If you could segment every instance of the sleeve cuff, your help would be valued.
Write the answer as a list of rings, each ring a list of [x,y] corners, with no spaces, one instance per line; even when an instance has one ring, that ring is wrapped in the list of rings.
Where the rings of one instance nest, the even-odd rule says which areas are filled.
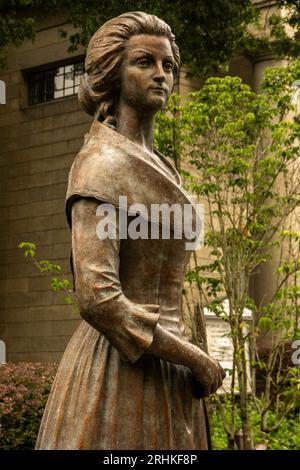
[[[126,313],[125,312],[121,323],[112,331],[104,333],[107,338],[118,350],[121,356],[122,356],[130,362],[135,363],[146,351],[151,345],[153,341],[154,332],[160,316],[159,312],[153,312],[153,305],[151,311],[147,310],[147,305],[136,304],[129,301],[130,305]],[[157,306],[157,310],[159,310],[159,306]]]

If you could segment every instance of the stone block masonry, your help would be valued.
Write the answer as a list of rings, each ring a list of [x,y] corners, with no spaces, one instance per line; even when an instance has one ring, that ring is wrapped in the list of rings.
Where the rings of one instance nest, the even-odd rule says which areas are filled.
[[[6,343],[7,361],[58,361],[80,320],[78,314],[73,307],[63,303],[64,293],[53,293],[50,287],[50,276],[40,274],[38,270],[29,260],[25,260],[24,254],[18,247],[19,241],[30,241],[37,244],[37,259],[48,259],[61,265],[67,276],[71,279],[69,260],[70,256],[70,235],[64,212],[64,202],[68,173],[73,160],[83,143],[84,134],[88,131],[92,120],[79,107],[76,95],[58,100],[31,106],[27,104],[28,85],[23,70],[35,66],[42,66],[53,61],[58,61],[71,58],[67,51],[68,42],[60,37],[58,30],[61,26],[62,20],[49,18],[45,26],[37,35],[36,42],[23,44],[19,49],[11,49],[8,62],[8,69],[0,73],[0,79],[5,82],[7,95],[6,104],[0,106],[0,322],[0,339]]]

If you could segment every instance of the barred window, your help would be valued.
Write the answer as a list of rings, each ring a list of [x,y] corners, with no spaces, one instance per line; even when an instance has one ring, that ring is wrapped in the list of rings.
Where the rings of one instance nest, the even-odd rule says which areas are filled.
[[[72,64],[62,65],[42,70],[29,73],[29,104],[32,105],[49,101],[76,94],[78,91],[80,81],[80,77],[84,72],[84,62],[80,61]]]

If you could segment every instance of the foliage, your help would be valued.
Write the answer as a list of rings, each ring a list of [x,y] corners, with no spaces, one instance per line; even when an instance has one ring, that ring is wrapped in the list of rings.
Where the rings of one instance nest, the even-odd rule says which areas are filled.
[[[293,85],[300,74],[300,62],[296,61],[284,68],[275,68],[267,71],[262,87],[264,93],[256,94],[237,77],[209,78],[201,90],[190,94],[182,105],[174,110],[174,98],[168,113],[158,119],[157,136],[162,135],[165,140],[162,147],[159,137],[156,143],[170,155],[179,153],[177,143],[180,138],[182,171],[189,189],[198,195],[207,205],[205,244],[210,253],[209,261],[199,266],[194,256],[195,265],[187,272],[187,282],[198,290],[197,302],[202,311],[206,305],[220,318],[229,324],[233,348],[233,371],[231,385],[231,414],[228,422],[223,412],[222,420],[229,442],[233,440],[239,416],[243,430],[245,448],[252,448],[250,420],[251,407],[253,402],[261,419],[261,432],[270,433],[280,426],[293,410],[299,397],[299,386],[298,369],[284,361],[286,344],[300,338],[299,313],[300,238],[297,230],[300,196],[299,140],[300,124],[298,116],[294,118]],[[257,304],[249,294],[250,283],[258,268],[270,260],[278,265],[273,279],[275,287],[271,297]],[[259,398],[252,389],[254,398],[250,404],[248,389],[247,342],[251,345],[250,358],[253,367],[261,368],[265,377],[265,388]],[[265,361],[260,356],[256,343],[259,336],[269,334],[270,351]],[[251,326],[244,321],[243,314],[245,308],[250,308],[255,315]],[[269,424],[272,413],[277,415],[276,425]],[[239,391],[238,408],[234,397],[237,383]],[[228,298],[229,312],[224,309],[224,298]]]
[[[251,1],[241,0],[234,2],[227,0],[217,0],[213,2],[201,1],[196,2],[189,0],[184,2],[177,0],[167,0],[163,2],[144,0],[131,0],[110,2],[101,0],[101,10],[98,2],[93,1],[77,2],[70,16],[71,22],[80,28],[79,34],[72,37],[73,44],[87,44],[90,36],[105,20],[127,11],[139,10],[153,13],[167,21],[176,35],[177,41],[181,51],[184,63],[188,64],[193,71],[216,70],[218,66],[224,65],[235,52],[244,49],[245,44],[255,40],[247,32],[246,26],[257,18],[257,12]]]
[[[255,447],[264,444],[267,450],[300,450],[300,418],[299,413],[290,413],[283,422],[281,426],[275,430],[267,434],[261,431],[260,426],[260,416],[253,403],[250,412],[250,422],[254,437],[254,443]],[[215,450],[224,450],[228,448],[227,436],[222,425],[218,412],[216,410],[215,405],[213,402],[211,419],[210,420],[211,426],[212,448]],[[230,402],[228,401],[224,403],[225,413],[229,419],[230,413]],[[270,413],[270,420],[276,423],[277,417],[276,413]],[[242,425],[239,421],[238,425]]]
[[[69,294],[64,297],[64,301],[68,304],[73,304],[73,291],[71,288],[71,284],[70,279],[66,278],[62,270],[61,266],[48,260],[37,260],[36,255],[36,245],[31,242],[19,242],[21,243],[17,246],[21,249],[25,249],[24,254],[25,258],[30,258],[30,259],[41,273],[57,273],[59,277],[52,277],[51,282],[51,287],[54,292],[66,291]]]
[[[10,43],[17,47],[24,40],[32,40],[35,36],[36,22],[51,12],[65,12],[67,20],[77,28],[78,32],[70,37],[70,50],[74,51],[80,44],[86,46],[91,36],[100,25],[107,20],[124,12],[139,10],[153,13],[166,20],[171,26],[175,34],[182,53],[183,62],[189,65],[192,71],[202,72],[215,70],[220,66],[224,66],[233,54],[258,45],[256,40],[247,30],[247,26],[257,19],[258,13],[250,0],[241,0],[233,2],[229,0],[214,0],[214,2],[187,0],[183,2],[179,0],[167,0],[160,2],[153,0],[60,0],[49,0],[45,3],[41,0],[13,0],[0,2],[0,59],[4,59],[6,48]]]
[[[43,412],[56,370],[56,365],[51,363],[47,364],[33,363],[20,363],[16,364],[8,363],[0,366],[0,449],[4,450],[13,449],[33,449],[35,444]]]
[[[124,12],[138,10],[153,13],[165,19],[171,26],[175,34],[182,53],[183,62],[188,65],[192,73],[210,74],[225,68],[233,55],[241,53],[253,58],[261,50],[268,51],[280,57],[298,57],[300,44],[300,0],[278,0],[276,4],[286,12],[283,16],[279,11],[268,16],[265,26],[270,32],[269,36],[263,34],[259,11],[251,0],[240,0],[233,2],[229,0],[217,0],[210,2],[203,0],[193,1],[167,0],[160,2],[152,0],[50,0],[46,2],[42,0],[0,0],[0,67],[5,66],[7,48],[11,45],[17,47],[21,45],[23,41],[35,39],[37,23],[51,13],[64,12],[67,21],[77,28],[77,32],[70,35],[70,52],[76,51],[79,45],[86,46],[91,36],[99,26],[107,20]],[[253,25],[259,34],[252,34]],[[66,32],[61,30],[62,36],[67,36]]]
[[[42,8],[45,13],[51,11],[51,8],[56,6],[58,2],[55,0],[51,0],[47,2],[43,2],[42,0],[0,0],[0,66],[4,67],[6,60],[6,54],[8,46],[12,45],[16,47],[20,46],[24,41],[29,40],[33,41],[35,37],[35,26],[38,18],[38,14],[33,12],[35,8]]]
[[[272,50],[278,55],[282,57],[295,58],[299,58],[300,38],[300,4],[299,0],[278,0],[278,6],[284,10],[284,14],[280,15],[274,13],[274,14],[270,16],[269,25],[271,33],[271,37],[272,41],[269,46],[270,50]]]

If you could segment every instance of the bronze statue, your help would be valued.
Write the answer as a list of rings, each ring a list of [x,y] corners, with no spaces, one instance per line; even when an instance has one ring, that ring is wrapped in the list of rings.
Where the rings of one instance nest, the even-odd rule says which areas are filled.
[[[177,171],[171,162],[153,148],[153,127],[156,112],[164,107],[172,91],[180,60],[179,51],[170,27],[158,17],[141,12],[131,12],[113,18],[96,31],[88,46],[85,65],[86,69],[79,93],[79,100],[86,111],[96,117],[82,149],[71,167],[66,203],[67,218],[72,231],[72,265],[76,295],[83,320],[71,340],[61,361],[46,407],[37,442],[37,449],[208,449],[207,421],[202,397],[215,392],[222,383],[223,372],[217,362],[187,339],[181,324],[183,274],[191,253],[185,249],[185,240],[172,238],[136,239],[121,237],[119,223],[114,220],[117,238],[99,239],[95,229],[99,220],[97,208],[106,202],[120,211],[119,196],[126,196],[129,204],[143,204],[145,208],[154,204],[185,204],[188,200]],[[135,216],[125,213],[128,219],[133,220]]]

